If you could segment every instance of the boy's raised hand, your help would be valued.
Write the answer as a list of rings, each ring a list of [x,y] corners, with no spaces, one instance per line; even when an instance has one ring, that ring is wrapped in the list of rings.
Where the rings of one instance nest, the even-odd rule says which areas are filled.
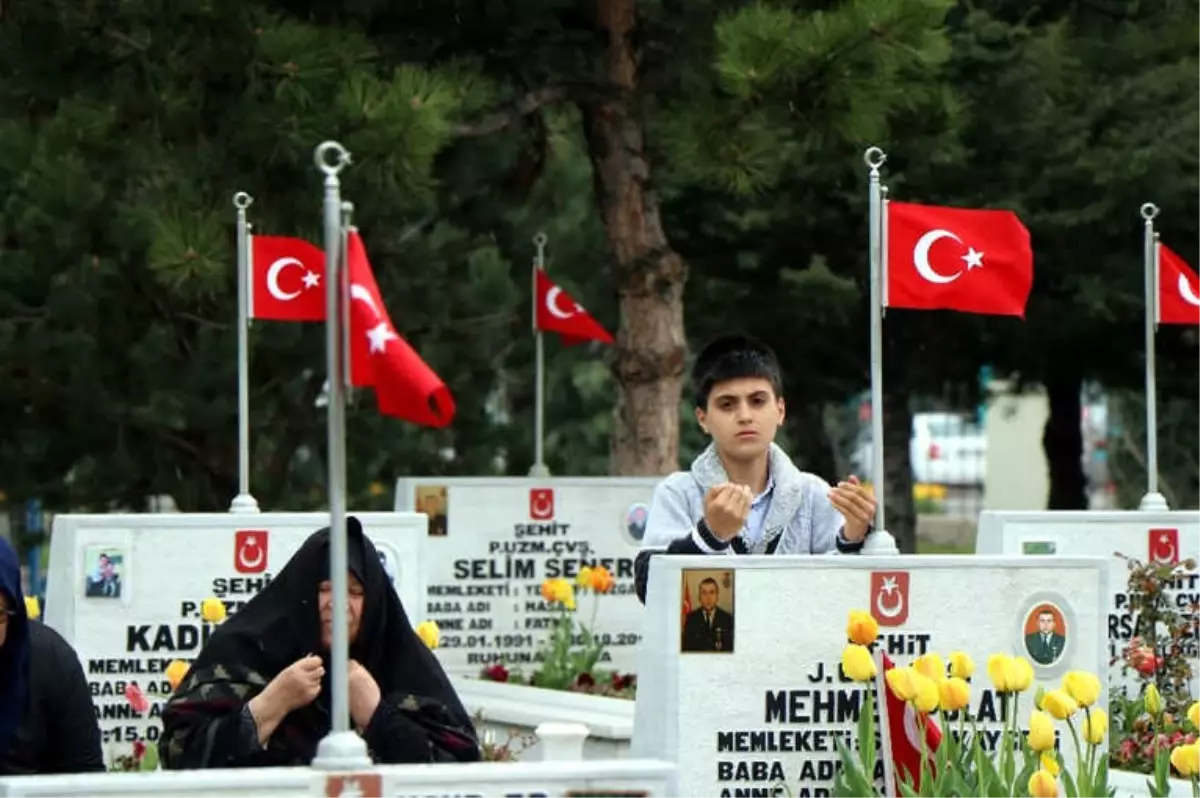
[[[848,542],[857,542],[862,540],[874,518],[876,505],[872,492],[858,480],[857,476],[851,475],[847,480],[837,483],[828,494],[830,502],[843,516],[845,521],[843,535]]]
[[[745,525],[749,512],[753,495],[748,487],[731,483],[723,483],[708,489],[704,502],[704,520],[710,531],[721,540],[728,540],[737,535]]]

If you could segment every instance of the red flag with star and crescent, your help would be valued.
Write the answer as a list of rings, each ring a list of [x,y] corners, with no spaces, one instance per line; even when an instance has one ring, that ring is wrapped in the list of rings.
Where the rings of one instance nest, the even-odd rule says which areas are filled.
[[[585,309],[547,276],[544,270],[535,267],[535,297],[536,303],[535,330],[558,333],[563,343],[568,346],[592,340],[611,345],[614,341],[610,333]]]
[[[886,307],[925,310],[951,310],[978,314],[1023,316],[1033,282],[1033,260],[1029,231],[1012,211],[967,209],[896,202],[887,204],[887,238]]]
[[[877,673],[875,678],[876,694],[884,696],[883,705],[878,707],[881,723],[887,725],[880,754],[890,762],[893,784],[889,784],[885,794],[900,795],[899,785],[906,782],[916,793],[920,790],[922,757],[926,760],[929,774],[936,778],[935,764],[937,751],[944,735],[932,716],[921,716],[910,703],[903,701],[892,689],[886,679],[887,672],[895,667],[895,663],[880,649],[873,654],[877,664]]]
[[[454,417],[456,408],[452,395],[442,380],[395,330],[383,301],[363,244],[357,231],[351,230],[347,240],[347,267],[349,282],[349,339],[351,384],[356,387],[370,387],[374,389],[379,410],[386,415],[430,427],[446,427]]]
[[[1166,324],[1200,325],[1200,276],[1177,254],[1160,242],[1158,256],[1159,263],[1158,294],[1158,322]]]
[[[250,317],[254,319],[299,322],[324,321],[326,317],[325,292],[324,288],[325,266],[324,252],[308,241],[292,237],[255,235],[251,237]]]

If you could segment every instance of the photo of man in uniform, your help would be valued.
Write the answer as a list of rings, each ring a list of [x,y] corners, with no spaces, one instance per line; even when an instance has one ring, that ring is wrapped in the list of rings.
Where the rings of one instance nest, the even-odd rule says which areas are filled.
[[[721,593],[717,580],[711,577],[706,577],[700,581],[697,591],[700,607],[685,614],[682,633],[681,652],[699,652],[732,653],[734,646],[734,618],[732,613],[718,606]],[[685,572],[685,596],[687,595],[686,574]]]
[[[428,521],[427,532],[429,536],[446,536],[448,532],[448,488],[443,485],[422,485],[415,488],[415,511],[427,515]]]
[[[1039,665],[1051,665],[1061,657],[1065,649],[1066,629],[1060,627],[1058,619],[1059,614],[1050,605],[1042,605],[1035,609],[1031,616],[1036,625],[1027,620],[1026,625],[1025,648],[1031,659]]]

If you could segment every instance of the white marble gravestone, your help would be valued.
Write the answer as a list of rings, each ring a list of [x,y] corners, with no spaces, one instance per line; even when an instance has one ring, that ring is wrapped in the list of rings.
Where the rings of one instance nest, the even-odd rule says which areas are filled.
[[[1011,558],[947,556],[833,557],[750,557],[659,556],[653,562],[638,670],[639,686],[631,755],[678,761],[680,796],[769,795],[782,784],[790,795],[829,795],[837,766],[835,739],[851,739],[865,689],[838,674],[848,614],[853,609],[870,610],[880,622],[879,646],[900,666],[929,649],[945,655],[961,649],[978,663],[969,710],[982,729],[985,746],[994,746],[999,737],[1000,703],[986,676],[986,658],[995,651],[1030,658],[1026,639],[1042,611],[1051,612],[1064,641],[1053,660],[1035,664],[1036,683],[1056,687],[1065,671],[1080,669],[1098,673],[1104,658],[1107,561],[1097,558]],[[692,632],[685,647],[710,649],[682,652],[685,602],[698,611],[701,581],[714,580],[718,606],[732,613],[732,642],[716,652],[714,635]],[[1069,763],[1075,758],[1065,726],[1059,740]],[[1017,710],[1025,724],[1032,704],[1033,688]]]

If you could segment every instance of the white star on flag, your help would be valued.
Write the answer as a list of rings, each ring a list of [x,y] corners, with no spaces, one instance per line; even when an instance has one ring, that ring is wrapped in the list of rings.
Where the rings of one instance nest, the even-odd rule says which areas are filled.
[[[965,261],[968,270],[972,269],[983,266],[983,257],[984,253],[976,250],[970,246],[967,254],[960,257]]]
[[[398,339],[398,336],[394,333],[386,322],[380,322],[366,333],[370,343],[370,351],[374,353],[386,351],[388,341]]]

